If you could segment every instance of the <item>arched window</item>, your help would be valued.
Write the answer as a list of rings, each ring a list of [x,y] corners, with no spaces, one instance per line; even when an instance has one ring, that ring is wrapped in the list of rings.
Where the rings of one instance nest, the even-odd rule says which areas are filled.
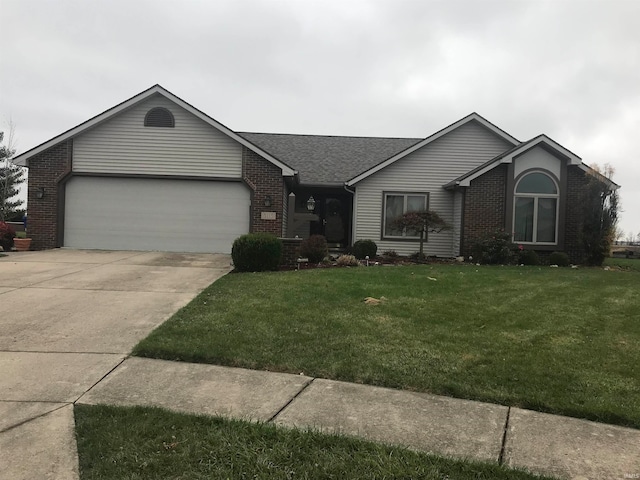
[[[514,194],[514,242],[553,244],[557,243],[558,189],[556,182],[547,174],[540,172],[535,172],[524,175],[517,183]]]
[[[161,107],[155,107],[148,111],[145,117],[144,126],[153,127],[166,127],[171,128],[175,126],[174,118],[172,114],[168,109]]]

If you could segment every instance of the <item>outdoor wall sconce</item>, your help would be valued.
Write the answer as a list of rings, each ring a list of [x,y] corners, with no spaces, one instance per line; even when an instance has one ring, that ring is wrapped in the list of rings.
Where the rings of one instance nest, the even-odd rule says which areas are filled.
[[[272,204],[272,197],[268,195],[267,195],[264,200],[264,206],[266,207],[270,207]]]
[[[43,199],[45,195],[45,191],[43,187],[41,187],[37,189],[35,194],[37,199]]]
[[[312,212],[315,208],[316,203],[313,197],[314,196],[310,196],[306,204],[307,210],[310,212]]]

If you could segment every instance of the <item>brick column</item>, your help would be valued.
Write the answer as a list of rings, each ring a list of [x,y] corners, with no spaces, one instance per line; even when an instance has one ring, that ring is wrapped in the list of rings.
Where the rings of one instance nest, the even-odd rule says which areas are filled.
[[[251,213],[251,233],[270,233],[280,237],[283,232],[283,203],[285,188],[282,170],[249,149],[243,146],[243,177],[252,190]],[[264,206],[266,196],[270,197],[271,206]],[[276,219],[267,218],[275,212]]]
[[[292,238],[281,238],[283,248],[282,250],[281,265],[291,266],[297,264],[297,260],[300,255],[300,246],[302,242],[302,239]]]
[[[29,159],[28,192],[28,221],[27,226],[28,234],[32,239],[32,249],[36,250],[49,249],[58,247],[61,236],[59,218],[59,209],[64,206],[58,203],[64,186],[59,183],[71,170],[72,154],[72,139],[60,143]],[[44,197],[40,199],[36,196],[39,191],[43,191]]]
[[[505,227],[505,216],[507,169],[507,165],[500,165],[495,168],[471,181],[465,193],[463,225],[462,254],[468,256],[471,252],[472,245],[477,239],[497,230]]]

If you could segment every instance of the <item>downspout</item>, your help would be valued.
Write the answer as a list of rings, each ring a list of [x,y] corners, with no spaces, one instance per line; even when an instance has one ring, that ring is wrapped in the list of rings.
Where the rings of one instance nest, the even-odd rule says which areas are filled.
[[[351,190],[348,188],[346,182],[345,184],[344,182],[343,187],[347,192],[352,194],[352,219],[351,232],[350,245],[353,245],[355,237],[356,227],[355,203],[355,190]]]

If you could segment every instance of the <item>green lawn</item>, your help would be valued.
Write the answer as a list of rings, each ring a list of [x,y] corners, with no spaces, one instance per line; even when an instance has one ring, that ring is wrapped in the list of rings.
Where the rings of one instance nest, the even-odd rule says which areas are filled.
[[[640,272],[540,267],[514,267],[459,265],[426,265],[420,266],[354,268],[228,275],[212,285],[135,348],[135,355],[281,371],[480,400],[640,428]],[[364,305],[363,298],[385,296],[387,300],[379,305]]]
[[[511,479],[532,480],[541,478],[495,465],[453,460],[351,438],[278,428],[272,425],[174,413],[154,408],[131,407],[75,406],[75,416],[81,480],[104,479],[156,479],[160,480],[181,479],[341,479],[346,478],[381,479],[423,479],[490,480]]]
[[[623,270],[640,272],[640,258],[607,258],[604,263],[606,266],[615,267]]]

